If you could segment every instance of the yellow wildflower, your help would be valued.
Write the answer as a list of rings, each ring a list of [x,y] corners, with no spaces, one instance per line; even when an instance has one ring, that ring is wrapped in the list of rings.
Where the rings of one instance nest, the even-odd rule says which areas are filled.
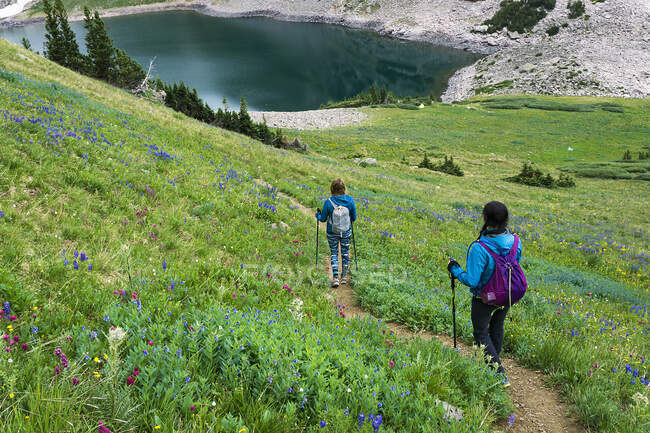
[[[10,393],[9,396],[10,399],[13,399],[14,397],[14,393]]]

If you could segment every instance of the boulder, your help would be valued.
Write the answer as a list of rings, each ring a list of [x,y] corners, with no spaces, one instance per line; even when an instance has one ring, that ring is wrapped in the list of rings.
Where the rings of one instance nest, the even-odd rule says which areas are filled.
[[[473,31],[477,33],[486,33],[488,29],[488,26],[486,25],[478,25],[473,28]]]
[[[531,63],[527,63],[525,64],[518,69],[523,72],[530,72],[535,69],[535,65]]]
[[[374,158],[367,157],[360,160],[359,164],[361,165],[368,166],[377,166],[378,164],[377,160]]]

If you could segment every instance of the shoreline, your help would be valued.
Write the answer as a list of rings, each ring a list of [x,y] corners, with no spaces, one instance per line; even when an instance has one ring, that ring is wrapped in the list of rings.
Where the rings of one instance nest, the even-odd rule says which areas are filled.
[[[407,5],[395,0],[373,0],[378,9],[372,11],[368,5],[349,8],[338,0],[303,0],[289,3],[283,0],[222,0],[216,3],[208,0],[176,1],[164,2],[100,10],[102,18],[176,11],[188,11],[219,18],[238,18],[261,17],[288,22],[321,23],[368,31],[390,38],[431,44],[485,55],[474,63],[455,72],[448,81],[447,88],[441,96],[443,102],[466,100],[478,94],[520,94],[644,98],[650,97],[650,14],[650,3],[638,5],[638,0],[620,0],[616,2],[585,2],[585,16],[578,19],[567,19],[567,5],[570,0],[558,0],[555,8],[526,34],[503,30],[490,34],[482,33],[485,27],[482,22],[500,8],[500,0],[485,0],[478,2],[455,0],[415,0]],[[43,17],[27,18],[23,11],[19,16],[0,20],[0,29],[23,26],[44,21]],[[71,21],[84,20],[77,7],[68,15]],[[546,32],[552,25],[562,29],[557,36],[549,37]]]
[[[291,14],[275,9],[247,9],[236,11],[220,8],[218,4],[207,4],[199,2],[177,2],[170,3],[165,2],[105,9],[99,10],[101,17],[106,18],[143,14],[160,13],[178,11],[187,11],[217,18],[245,18],[262,17],[287,22],[315,23],[337,25],[353,29],[370,31],[379,35],[401,40],[424,43],[462,50],[484,55],[493,54],[505,47],[495,43],[493,38],[489,41],[479,40],[471,40],[464,37],[456,37],[440,32],[400,28],[394,29],[389,27],[386,21],[379,19],[367,19],[352,15],[328,14]],[[44,17],[30,17],[20,18],[26,11],[22,11],[18,18],[13,17],[0,19],[0,29],[19,27],[44,22]],[[68,21],[83,21],[83,14],[69,14]],[[506,45],[504,37],[501,45]]]

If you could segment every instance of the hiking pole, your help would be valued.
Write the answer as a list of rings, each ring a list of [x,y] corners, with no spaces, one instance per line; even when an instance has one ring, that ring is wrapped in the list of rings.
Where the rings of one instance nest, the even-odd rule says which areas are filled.
[[[452,305],[453,327],[453,336],[454,348],[456,349],[457,345],[456,338],[456,316],[455,295],[455,278],[454,276],[450,274],[451,281],[452,295]]]
[[[319,220],[320,219],[316,218],[316,259],[315,264],[317,268],[318,266],[318,258],[319,238]],[[319,209],[317,209],[317,213],[319,213],[322,211]]]
[[[352,231],[352,238],[354,250],[355,268],[356,271],[358,271],[357,255],[356,240],[354,233],[353,225],[351,225]]]

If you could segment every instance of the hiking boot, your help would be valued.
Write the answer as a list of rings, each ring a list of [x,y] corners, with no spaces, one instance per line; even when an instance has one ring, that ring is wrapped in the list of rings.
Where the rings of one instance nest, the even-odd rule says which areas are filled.
[[[342,276],[340,280],[340,284],[343,285],[347,284],[347,276]]]
[[[331,287],[334,288],[340,287],[339,286],[339,279],[335,277],[332,281],[331,283]]]

